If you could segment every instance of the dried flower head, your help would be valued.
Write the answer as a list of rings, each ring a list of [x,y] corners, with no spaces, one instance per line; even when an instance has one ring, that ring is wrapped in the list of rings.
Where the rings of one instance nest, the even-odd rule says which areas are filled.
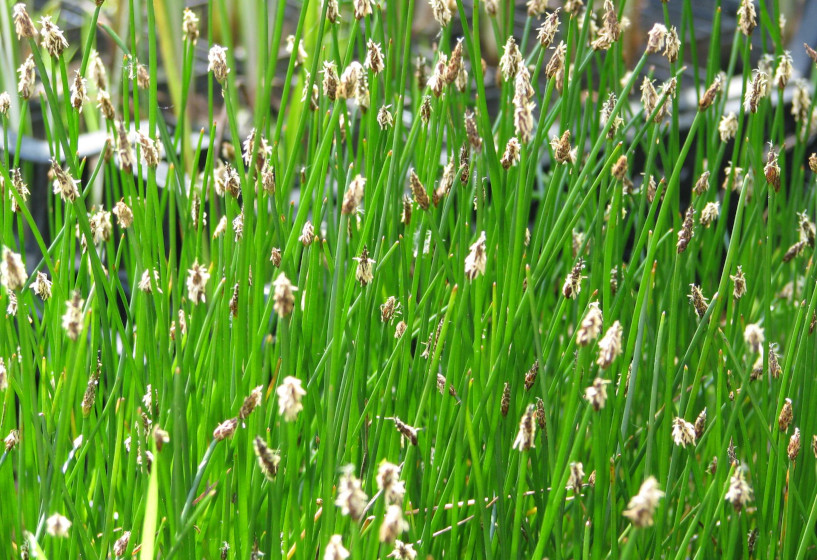
[[[114,557],[124,557],[127,551],[128,546],[131,534],[131,531],[125,531],[120,538],[115,541],[113,547]]]
[[[322,88],[325,94],[330,101],[334,101],[337,99],[339,91],[339,77],[337,71],[337,64],[333,61],[323,61],[323,75]]]
[[[778,426],[781,432],[786,432],[791,423],[793,419],[793,415],[792,402],[790,398],[786,398],[780,412],[778,419]]]
[[[648,33],[647,38],[647,42],[646,53],[657,53],[663,49],[667,36],[668,31],[665,25],[659,23],[655,23]]]
[[[311,221],[306,221],[302,229],[301,234],[298,239],[306,248],[314,242],[316,237],[315,232],[314,226]]]
[[[746,292],[746,280],[741,265],[737,265],[736,275],[730,275],[730,279],[732,280],[733,284],[733,295],[735,299],[741,299]]]
[[[388,556],[388,558],[393,558],[396,560],[416,560],[417,556],[417,553],[414,549],[412,544],[402,542],[399,539],[395,539],[394,544],[394,549]]]
[[[396,538],[409,529],[409,524],[403,517],[402,506],[394,504],[387,506],[385,516],[379,532],[380,542],[393,542]]]
[[[712,202],[708,202],[705,206],[701,213],[700,220],[701,225],[708,228],[711,224],[717,220],[719,216],[720,208],[719,202],[716,201]]]
[[[216,427],[213,433],[213,438],[218,441],[220,441],[231,438],[234,434],[238,426],[238,418],[232,418],[223,422]]]
[[[271,481],[276,477],[281,458],[279,453],[269,447],[262,437],[256,436],[253,441],[253,448],[256,455],[259,467],[266,478]]]
[[[37,272],[36,279],[31,285],[31,289],[44,301],[50,299],[52,292],[52,283],[48,278],[44,272]]]
[[[82,310],[84,303],[79,291],[74,291],[71,299],[66,301],[66,310],[62,318],[62,326],[70,340],[77,340],[81,331],[83,324]]]
[[[230,72],[227,62],[226,53],[227,49],[219,45],[213,45],[210,49],[208,55],[208,72],[212,71],[217,81],[222,84],[226,81],[228,73]]]
[[[775,192],[779,192],[781,184],[780,181],[780,167],[778,163],[778,154],[775,152],[771,143],[769,143],[769,149],[767,155],[767,161],[764,167],[764,174],[768,183],[774,188]]]
[[[609,367],[612,363],[622,352],[621,341],[623,329],[619,321],[615,321],[611,327],[607,331],[604,336],[599,342],[599,352],[596,362],[601,368],[605,369]]]
[[[341,513],[350,517],[355,521],[359,521],[363,516],[368,498],[367,494],[362,489],[361,481],[353,474],[353,466],[349,465],[343,468],[343,473],[337,486],[337,494],[335,505],[341,508]]]
[[[684,253],[690,241],[694,234],[693,228],[694,224],[694,208],[690,205],[686,211],[684,221],[682,225],[682,229],[678,232],[677,250],[678,254]]]
[[[186,7],[183,12],[182,30],[186,40],[194,44],[196,44],[200,33],[198,28],[199,18],[195,15],[193,11]]]
[[[758,69],[754,69],[751,78],[748,83],[744,97],[744,110],[748,113],[756,113],[760,100],[767,96],[769,93],[768,74]]]
[[[469,280],[473,280],[480,275],[484,275],[487,261],[486,244],[486,239],[485,232],[481,231],[479,238],[470,246],[469,254],[465,258],[465,275]]]
[[[699,440],[703,435],[705,431],[706,427],[707,415],[707,410],[705,407],[698,415],[694,424],[694,429],[695,441]]]
[[[362,175],[358,174],[354,178],[349,184],[348,188],[344,194],[342,206],[341,210],[343,214],[352,215],[356,213],[364,195],[366,180]]]
[[[206,285],[210,277],[210,274],[207,268],[199,264],[197,259],[188,271],[186,284],[190,301],[195,305],[206,302]]]
[[[365,245],[361,253],[360,257],[355,257],[354,259],[358,264],[355,275],[356,279],[362,287],[368,285],[373,279],[374,265],[375,261],[369,258],[369,254],[366,246]]]
[[[41,38],[41,44],[49,53],[53,58],[59,58],[65,49],[69,46],[68,43],[59,27],[53,23],[50,16],[42,16],[40,20],[41,28],[40,32]]]
[[[372,71],[373,75],[377,75],[385,69],[385,63],[381,46],[370,39],[367,41],[367,54],[364,63],[364,67]]]
[[[731,112],[721,117],[718,128],[721,142],[726,142],[735,137],[738,129],[738,121],[736,115],[732,112]]]
[[[509,36],[504,47],[504,51],[499,63],[499,68],[504,80],[509,81],[515,77],[523,61],[522,55],[513,36]]]
[[[801,436],[799,428],[795,428],[794,432],[790,438],[787,448],[787,454],[791,462],[795,461],[800,451],[801,445]]]
[[[582,274],[584,267],[584,261],[580,256],[579,258],[566,278],[562,288],[562,293],[564,297],[569,299],[574,298],[581,292],[581,281],[585,278]]]
[[[590,302],[587,312],[581,323],[576,335],[576,343],[580,346],[586,346],[598,337],[602,329],[603,321],[602,312],[598,302]]]
[[[19,444],[20,440],[20,434],[18,430],[12,429],[9,433],[4,439],[5,452],[8,452],[15,448]]]
[[[569,465],[569,474],[566,489],[572,489],[575,494],[580,495],[585,475],[582,462],[571,462]]]
[[[656,478],[650,475],[642,484],[637,495],[632,497],[626,510],[622,514],[629,519],[635,527],[647,527],[653,525],[653,517],[659,501],[664,495],[659,486]]]
[[[46,532],[51,536],[61,538],[67,538],[69,535],[69,530],[72,524],[70,520],[57,512],[46,519]]]
[[[560,7],[558,8],[546,16],[544,23],[538,28],[537,38],[542,48],[543,49],[547,49],[553,42],[558,32],[560,23],[559,16]]]
[[[763,344],[765,340],[764,329],[757,324],[753,323],[747,325],[744,331],[744,340],[752,352],[757,353],[761,352]]]
[[[792,75],[793,70],[792,61],[792,57],[790,51],[785,51],[778,59],[778,65],[775,71],[774,80],[777,87],[781,89],[785,88]]]
[[[530,404],[521,417],[519,429],[517,436],[513,444],[512,448],[517,449],[521,452],[528,450],[535,447],[534,442],[536,427],[534,420],[535,406]]]
[[[610,383],[610,381],[597,377],[594,380],[592,385],[586,387],[584,395],[585,397],[593,407],[597,411],[601,410],[606,405],[607,396],[606,385]]]
[[[293,292],[298,290],[291,283],[283,271],[277,277],[273,283],[273,298],[274,302],[273,307],[274,311],[282,318],[289,316],[292,312],[294,308],[295,298]]]
[[[409,176],[411,190],[414,201],[422,210],[428,210],[430,206],[431,202],[426,190],[419,178],[414,169],[410,169]]]
[[[673,422],[672,435],[675,445],[686,447],[686,445],[694,445],[696,440],[695,427],[692,423],[688,422],[682,418],[676,417]]]
[[[554,159],[558,164],[567,163],[573,164],[576,159],[576,150],[571,148],[570,142],[571,136],[571,131],[568,129],[563,132],[562,137],[553,136],[550,142],[550,145],[554,152]]]
[[[35,63],[33,55],[29,55],[17,71],[19,75],[18,88],[18,92],[24,100],[28,100],[33,95],[36,76],[35,73]]]
[[[73,202],[79,195],[78,187],[79,181],[73,179],[59,164],[56,159],[52,159],[51,166],[51,174],[53,177],[53,190],[54,194],[60,194],[62,200]]]
[[[511,167],[516,165],[520,161],[521,153],[521,145],[516,137],[511,137],[508,142],[505,150],[501,158],[500,162],[503,168],[507,170]]]
[[[736,468],[730,480],[729,488],[725,496],[725,500],[731,503],[736,511],[740,511],[744,507],[753,499],[753,493],[752,489],[747,482],[742,468]]]
[[[754,4],[754,0],[741,0],[740,5],[737,11],[738,23],[738,27],[743,34],[747,37],[749,37],[757,25],[757,18]]]
[[[26,5],[23,3],[16,3],[13,8],[13,18],[16,34],[19,39],[32,39],[37,35],[37,31],[26,9]]]
[[[354,15],[355,19],[360,20],[367,16],[371,16],[373,12],[372,0],[353,0]]]
[[[704,111],[712,105],[717,95],[721,92],[723,80],[723,74],[718,74],[712,84],[707,88],[699,101],[698,106],[700,111]]]
[[[708,308],[708,303],[701,290],[700,287],[695,284],[690,284],[690,293],[688,296],[698,318],[703,318]]]
[[[74,80],[70,88],[71,94],[70,100],[72,107],[81,114],[84,103],[88,102],[88,99],[86,87],[87,80],[82,77],[79,70],[75,70]]]
[[[7,247],[4,247],[2,251],[2,262],[0,262],[0,283],[10,291],[17,291],[22,289],[27,278],[27,273],[20,254],[12,251]]]

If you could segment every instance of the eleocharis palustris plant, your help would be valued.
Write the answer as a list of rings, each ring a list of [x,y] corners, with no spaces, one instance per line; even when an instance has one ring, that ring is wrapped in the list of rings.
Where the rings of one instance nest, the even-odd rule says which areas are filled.
[[[22,3],[2,8],[0,207],[0,518],[2,558],[493,558],[809,558],[815,556],[817,423],[808,412],[817,404],[810,377],[817,356],[815,87],[816,51],[804,45],[805,65],[791,55],[785,6],[743,0],[732,14],[719,7],[705,30],[692,2],[661,6],[649,22],[634,3],[465,0],[242,2],[211,1],[186,8],[180,2],[99,2],[77,24],[53,4],[40,14]]]

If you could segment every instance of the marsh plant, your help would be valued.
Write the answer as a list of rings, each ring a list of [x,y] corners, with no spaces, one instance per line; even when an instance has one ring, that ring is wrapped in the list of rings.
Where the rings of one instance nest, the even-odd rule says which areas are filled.
[[[566,3],[430,0],[305,0],[296,3],[211,0],[188,10],[175,2],[97,2],[71,34],[52,2],[42,15],[21,4],[2,6],[3,63],[0,262],[0,558],[613,558],[814,558],[817,554],[817,450],[815,214],[814,79],[794,70],[777,4],[744,0],[735,14],[717,10],[707,30],[684,0],[674,21],[663,3],[663,21],[643,27],[623,2]],[[23,158],[23,137],[38,134],[51,157],[46,167]],[[94,155],[81,155],[91,133],[106,139]],[[708,40],[707,57],[687,47]]]

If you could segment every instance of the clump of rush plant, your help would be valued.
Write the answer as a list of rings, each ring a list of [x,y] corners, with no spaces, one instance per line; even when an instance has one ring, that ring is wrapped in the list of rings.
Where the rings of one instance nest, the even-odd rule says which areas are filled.
[[[797,7],[741,0],[711,15],[689,0],[649,7],[632,2],[305,0],[301,2],[99,2],[68,10],[53,2],[5,4],[0,30],[0,558],[183,558],[392,559],[449,558],[817,558],[817,483],[813,470],[817,441],[811,378],[817,358],[817,157],[813,46],[789,43]]]

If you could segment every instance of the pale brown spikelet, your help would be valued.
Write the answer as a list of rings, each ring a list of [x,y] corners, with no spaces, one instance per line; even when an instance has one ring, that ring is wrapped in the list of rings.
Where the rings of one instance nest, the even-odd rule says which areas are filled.
[[[33,55],[29,55],[17,70],[19,75],[18,86],[18,92],[22,99],[26,100],[30,99],[34,92],[34,87],[36,78],[35,69],[35,64]]]
[[[754,0],[741,0],[739,9],[737,11],[738,23],[738,27],[745,36],[749,37],[757,25],[757,17],[754,4]]]
[[[422,210],[428,210],[430,206],[431,202],[426,190],[416,173],[414,169],[411,169],[409,175],[411,191],[415,202]]]
[[[732,112],[731,112],[721,117],[718,128],[721,142],[726,142],[735,137],[738,129],[738,121],[736,115]]]
[[[345,193],[344,194],[341,210],[343,214],[350,215],[355,214],[363,198],[365,188],[366,180],[362,175],[358,174],[349,184]]]
[[[297,291],[283,271],[277,277],[273,283],[273,298],[274,302],[273,307],[274,311],[282,318],[290,315],[294,309],[295,299],[293,291]]]
[[[131,534],[131,531],[126,531],[113,543],[113,551],[115,558],[124,557],[127,551],[128,546]]]
[[[746,291],[746,280],[741,265],[737,265],[736,275],[731,275],[730,278],[733,283],[733,295],[735,299],[740,299],[745,295]]]
[[[749,348],[753,353],[757,353],[761,352],[763,344],[765,341],[764,329],[755,323],[746,325],[744,332],[744,339]]]
[[[475,115],[472,111],[466,111],[464,115],[464,123],[467,137],[470,145],[476,152],[480,152],[482,145],[482,139],[478,132]]]
[[[710,171],[705,170],[699,177],[695,184],[693,188],[694,193],[699,196],[708,191],[709,187],[709,183]]]
[[[535,418],[538,426],[541,431],[546,435],[545,431],[546,429],[546,418],[545,414],[544,403],[541,398],[537,397],[536,402]]]
[[[648,33],[647,36],[647,40],[646,53],[656,53],[662,50],[664,47],[668,31],[665,25],[659,23],[655,23]]]
[[[780,431],[785,433],[788,429],[793,419],[792,399],[786,398],[780,412],[778,419],[778,426]]]
[[[342,545],[342,536],[338,534],[334,534],[330,538],[325,548],[323,560],[347,560],[350,556],[350,552]],[[330,2],[337,0],[330,0]]]
[[[238,417],[241,421],[245,419],[262,403],[262,394],[263,386],[256,386],[251,392],[243,401]]]
[[[681,44],[679,39],[677,30],[675,26],[671,26],[668,30],[665,39],[665,47],[662,54],[667,58],[668,62],[673,63],[677,61],[680,50]]]
[[[409,525],[403,516],[403,511],[400,505],[394,504],[387,506],[385,515],[379,531],[379,537],[381,542],[394,542],[396,538],[409,529]]]
[[[208,72],[212,71],[215,78],[219,83],[224,84],[230,71],[227,62],[226,53],[227,49],[219,45],[213,45],[210,49],[208,55]]]
[[[612,363],[622,352],[621,341],[623,329],[619,321],[615,321],[607,331],[604,336],[599,342],[599,351],[596,363],[603,369],[608,368]]]
[[[779,192],[781,184],[780,181],[780,167],[778,163],[778,156],[769,142],[769,149],[767,155],[767,161],[764,167],[764,174],[768,183],[774,188],[775,192]]]
[[[256,455],[259,467],[267,480],[273,481],[277,475],[279,464],[281,459],[280,454],[269,447],[262,437],[256,436],[253,441],[253,448]]]
[[[622,181],[626,178],[626,174],[628,169],[628,161],[626,155],[621,155],[611,169],[611,172],[615,179]]]
[[[694,224],[694,208],[690,205],[686,211],[681,231],[678,232],[677,253],[680,254],[685,251],[694,234],[693,228]]]
[[[653,525],[653,517],[658,505],[659,500],[664,496],[664,492],[660,490],[657,480],[653,476],[649,476],[642,484],[637,495],[632,497],[623,513],[632,523],[635,527],[648,527]]]
[[[12,251],[7,247],[2,248],[2,260],[0,263],[0,283],[10,291],[18,291],[22,289],[27,279],[27,273],[20,254]]]
[[[707,88],[699,101],[698,105],[699,111],[706,111],[713,103],[718,94],[721,92],[723,79],[722,75],[718,74],[712,84]]]
[[[568,467],[569,473],[566,489],[572,490],[577,495],[581,494],[581,491],[585,474],[584,471],[582,462],[571,462]]]
[[[19,430],[15,429],[11,429],[9,433],[4,439],[4,443],[5,451],[8,452],[15,448],[20,442],[20,435]]]
[[[589,344],[599,336],[603,323],[602,312],[598,302],[590,302],[587,312],[581,323],[576,335],[576,343],[580,346],[585,346]]]
[[[704,207],[701,213],[700,220],[701,225],[708,228],[713,223],[717,220],[720,214],[720,209],[719,202],[715,201],[711,202],[708,202]]]
[[[610,383],[609,381],[599,377],[597,377],[590,386],[585,388],[584,396],[596,411],[603,409],[606,403],[607,395],[606,385]]]
[[[509,81],[515,77],[518,70],[523,61],[522,55],[513,36],[509,36],[505,44],[503,54],[499,62],[499,69],[505,81]]]
[[[791,246],[784,255],[782,259],[784,263],[789,262],[801,254],[804,250],[807,245],[806,241],[799,241]]]
[[[685,448],[688,445],[695,445],[696,434],[694,425],[680,417],[676,417],[673,422],[672,436],[676,446],[680,446]]]
[[[41,44],[49,53],[53,58],[59,58],[63,52],[69,45],[61,30],[57,25],[53,23],[50,16],[42,16],[39,21],[41,25],[40,35],[41,37]]]
[[[559,16],[560,7],[553,11],[554,12],[549,13],[542,25],[538,28],[537,37],[542,49],[547,49],[553,42],[558,32],[560,23]]]
[[[30,17],[26,9],[26,5],[23,3],[16,3],[13,8],[13,18],[16,34],[19,39],[32,39],[38,34],[33,22]]]
[[[349,465],[343,468],[343,473],[337,486],[337,492],[335,505],[341,508],[341,513],[356,521],[360,520],[363,516],[368,498],[367,494],[362,489],[361,481],[353,474],[353,466]]]
[[[337,65],[334,61],[328,60],[323,62],[323,72],[322,88],[324,93],[330,101],[335,101],[338,97],[340,83],[337,69]]]
[[[407,329],[407,324],[403,321],[399,321],[396,326],[395,329],[394,338],[396,339],[400,339],[403,335]]]
[[[356,280],[360,283],[361,287],[365,286],[373,280],[374,265],[375,261],[369,258],[369,253],[365,244],[359,257],[355,257],[354,259],[358,264],[355,274]]]
[[[485,232],[482,231],[479,237],[470,247],[469,253],[466,257],[464,266],[466,278],[473,280],[478,276],[485,274],[487,261],[486,242]]]
[[[510,386],[508,382],[505,382],[500,403],[501,413],[503,417],[506,417],[508,413],[510,404]]]
[[[86,85],[87,81],[82,76],[79,70],[76,69],[73,82],[70,89],[71,91],[70,101],[72,106],[77,112],[81,113],[83,106],[88,100]]]
[[[408,195],[404,195],[402,199],[402,203],[400,220],[405,226],[409,225],[411,221],[412,209],[412,204],[411,199]]]
[[[531,367],[526,373],[524,382],[526,391],[529,391],[533,386],[537,378],[538,373],[540,368],[539,361],[535,360]]]
[[[97,388],[102,366],[100,357],[98,356],[95,370],[91,374],[88,380],[81,404],[82,413],[84,417],[88,417],[95,403]]]
[[[232,418],[223,422],[216,427],[213,433],[213,438],[218,441],[221,441],[232,437],[234,434],[238,426],[238,418]]]
[[[768,361],[769,374],[772,379],[778,379],[782,373],[782,368],[780,364],[779,357],[776,344],[770,344]]]
[[[787,454],[791,462],[795,461],[800,451],[801,445],[801,436],[799,428],[795,428],[794,432],[790,438],[787,448]]]
[[[512,448],[523,452],[535,447],[534,442],[536,427],[534,420],[535,406],[530,404],[521,417],[519,429],[517,436],[513,444]]]
[[[700,439],[703,435],[705,431],[706,427],[707,415],[707,410],[705,407],[698,415],[694,424],[694,428],[695,440]]]
[[[581,291],[581,281],[585,278],[582,274],[584,267],[584,261],[580,256],[579,258],[566,278],[562,288],[562,293],[564,297],[569,299],[576,298]]]
[[[207,268],[195,261],[188,271],[188,275],[186,281],[186,285],[190,301],[195,305],[206,302],[206,285],[210,277],[210,274]]]
[[[60,194],[62,200],[74,202],[80,194],[77,186],[79,182],[71,177],[59,164],[56,159],[52,159],[51,172],[53,176],[53,190],[54,194]]]
[[[708,304],[707,300],[704,296],[699,286],[695,284],[691,284],[689,298],[698,317],[699,318],[703,318],[707,310]]]
[[[413,427],[409,425],[404,422],[399,418],[395,416],[393,420],[395,427],[399,433],[409,441],[412,445],[417,446],[418,444],[418,428]]]
[[[516,137],[511,137],[508,142],[505,150],[501,158],[500,162],[504,170],[506,170],[515,165],[520,161],[521,151],[520,143]]]
[[[190,8],[184,8],[183,14],[182,29],[186,40],[195,45],[200,34],[198,25],[199,19]]]
[[[739,511],[745,507],[753,498],[753,492],[745,478],[744,472],[742,468],[736,468],[730,480],[729,488],[725,496],[725,500],[733,505],[734,511]]]
[[[77,340],[83,326],[83,314],[82,310],[84,303],[79,291],[74,291],[71,298],[66,301],[66,310],[62,318],[62,325],[68,337],[73,341]]]
[[[546,76],[550,79],[554,79],[556,82],[557,89],[561,90],[563,81],[565,63],[566,51],[567,47],[564,41],[559,42],[545,69]]]
[[[570,143],[571,135],[571,131],[568,129],[563,132],[562,137],[554,136],[551,140],[550,145],[554,152],[554,160],[558,163],[574,163],[576,158],[576,153],[571,147]]]

